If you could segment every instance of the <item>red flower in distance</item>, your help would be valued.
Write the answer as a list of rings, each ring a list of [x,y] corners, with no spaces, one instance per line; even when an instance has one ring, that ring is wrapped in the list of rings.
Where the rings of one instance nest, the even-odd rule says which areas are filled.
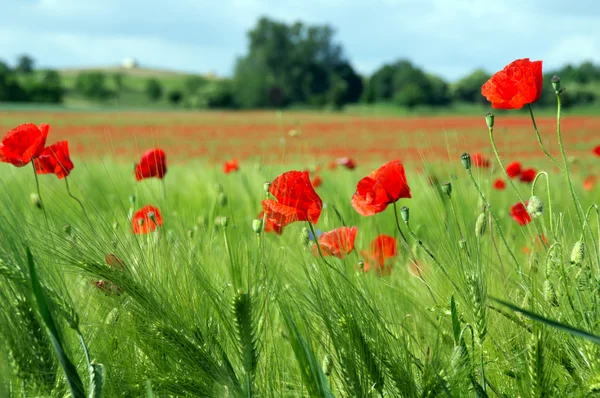
[[[134,214],[131,221],[132,223],[133,232],[136,234],[146,234],[155,231],[157,227],[163,224],[162,216],[158,208],[150,205],[146,205]]]
[[[263,211],[258,215],[257,219],[258,218],[265,221],[264,226],[263,224],[264,232],[266,233],[273,232],[279,235],[283,234],[283,226],[280,226],[275,223],[271,219],[267,218],[265,220],[264,215],[264,211]]]
[[[506,166],[506,171],[508,175],[511,179],[520,175],[521,173],[521,166],[520,162],[516,161],[511,163]]]
[[[34,124],[22,124],[7,133],[0,144],[0,161],[11,164],[17,167],[23,167],[41,154],[44,149],[50,126],[42,123],[39,127]]]
[[[363,271],[368,272],[373,266],[377,272],[381,273],[385,270],[386,260],[396,257],[398,253],[397,242],[395,238],[389,235],[381,234],[372,241],[369,251],[361,251],[361,254],[365,259]]]
[[[357,227],[341,227],[335,229],[320,236],[318,240],[323,256],[334,256],[339,258],[343,258],[348,254],[354,250],[354,245],[357,232]],[[313,252],[318,255],[318,249],[316,243],[313,247]]]
[[[37,174],[55,174],[60,179],[67,177],[70,173],[74,166],[70,158],[69,152],[68,141],[60,141],[48,147],[46,147],[38,157],[34,159],[34,165]]]
[[[525,206],[527,206],[528,202],[526,201],[524,207],[523,203],[520,202],[511,206],[510,213],[511,217],[521,226],[525,225],[531,222],[531,218]]]
[[[499,178],[494,181],[493,187],[498,190],[504,190],[506,186],[506,183],[500,178]]]
[[[235,171],[239,171],[239,164],[237,159],[233,159],[230,161],[226,161],[223,166],[223,171],[227,174],[228,174]]]
[[[161,149],[157,148],[149,150],[143,154],[140,163],[135,166],[135,172],[136,180],[141,181],[142,179],[155,177],[162,179],[167,172],[166,161],[166,157],[165,152]]]
[[[600,145],[599,145],[593,149],[593,153],[597,156],[600,157]]]
[[[515,60],[502,70],[493,75],[482,87],[482,95],[488,99],[492,104],[492,108],[503,109],[520,109],[525,105],[536,102],[540,97],[542,89],[542,61],[537,61],[531,62],[528,58]]]
[[[404,166],[398,160],[394,160],[385,164],[358,182],[356,192],[352,198],[352,205],[357,212],[364,216],[370,216],[384,211],[388,205],[394,203],[401,198],[411,198],[410,188],[407,182]]]
[[[489,168],[490,166],[490,161],[483,156],[483,154],[479,153],[475,153],[471,155],[471,157],[472,165],[476,167],[483,168]]]
[[[267,218],[277,225],[281,226],[285,226],[296,221],[308,221],[315,225],[320,217],[322,206],[322,201],[314,189],[311,183],[308,172],[304,171],[288,171],[277,177],[271,184],[268,190],[277,200],[267,199],[262,201],[262,206]]]
[[[532,183],[535,178],[537,174],[536,170],[532,168],[528,168],[530,169],[523,169],[520,177],[520,181],[527,183]]]
[[[347,168],[347,169],[352,170],[356,167],[356,164],[354,160],[350,158],[346,157],[342,157],[344,158],[338,158],[336,161],[336,163]]]
[[[323,182],[322,178],[318,175],[316,175],[312,180],[311,182],[314,188],[317,188],[321,186]]]
[[[583,184],[583,188],[587,191],[591,191],[594,187],[595,186],[597,181],[597,177],[594,175],[590,175],[584,179]]]

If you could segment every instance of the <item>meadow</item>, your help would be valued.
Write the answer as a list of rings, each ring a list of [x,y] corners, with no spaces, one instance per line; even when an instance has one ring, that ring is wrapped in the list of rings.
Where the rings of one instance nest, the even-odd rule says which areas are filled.
[[[5,133],[23,123],[50,124],[47,144],[68,140],[74,168],[67,178],[33,172],[30,164],[19,167],[1,164],[0,263],[0,396],[149,397],[325,397],[594,396],[600,393],[600,300],[599,202],[600,146],[600,117],[567,115],[559,121],[564,157],[558,139],[556,117],[536,118],[542,143],[554,160],[543,154],[529,116],[506,111],[496,112],[492,128],[489,117],[447,116],[402,118],[295,112],[51,112],[9,111],[0,113],[0,132]],[[160,147],[167,156],[165,165],[139,170],[142,153]],[[360,199],[365,175],[380,184]],[[511,178],[507,177],[489,142],[492,131],[503,163]],[[380,196],[390,196],[389,180],[401,191],[379,204]],[[371,173],[386,164],[396,174]],[[283,227],[272,214],[289,219]]]

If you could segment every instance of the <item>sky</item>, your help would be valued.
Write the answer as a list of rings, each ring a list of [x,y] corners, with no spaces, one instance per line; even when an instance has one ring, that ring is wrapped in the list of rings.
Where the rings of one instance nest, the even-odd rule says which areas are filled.
[[[359,72],[369,75],[385,63],[405,57],[428,72],[437,74],[449,80],[455,80],[477,68],[495,72],[513,60],[526,57],[544,60],[544,69],[552,69],[568,63],[578,64],[584,61],[600,62],[600,0],[243,0],[0,0],[0,59],[13,64],[19,54],[27,53],[35,58],[37,66],[56,68],[117,66],[128,56],[137,59],[141,66],[231,76],[236,58],[245,54],[247,47],[247,32],[262,15],[288,23],[299,20],[311,24],[329,24],[337,30],[336,38],[343,46],[347,57]]]

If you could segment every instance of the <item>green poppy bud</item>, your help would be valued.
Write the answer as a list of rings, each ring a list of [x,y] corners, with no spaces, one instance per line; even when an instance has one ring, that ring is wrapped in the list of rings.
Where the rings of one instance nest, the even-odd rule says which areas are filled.
[[[485,212],[482,212],[478,217],[476,221],[475,228],[475,234],[478,238],[484,235],[487,225],[487,220]]]
[[[460,239],[458,243],[459,243],[459,248],[461,249],[465,249],[467,244],[467,241],[464,239]]]
[[[494,125],[494,114],[490,112],[485,115],[486,123],[489,129],[492,129]]]
[[[224,216],[220,218],[220,223],[223,228],[226,228],[228,225],[228,217]]]
[[[194,237],[194,229],[188,229],[187,233],[189,238],[190,238],[190,239]]]
[[[63,228],[65,234],[67,235],[71,235],[72,229],[70,225],[71,224],[65,224]]]
[[[114,221],[112,225],[113,230],[116,231],[119,229],[119,225],[118,221]]]
[[[41,199],[38,194],[32,193],[30,196],[30,200],[33,206],[39,209],[42,209],[43,207]]]
[[[576,242],[573,248],[570,259],[571,264],[576,265],[581,265],[585,257],[585,246],[583,241],[579,240],[580,241]]]
[[[136,196],[134,195],[130,195],[129,197],[129,201],[132,206],[135,205],[136,201]]]
[[[562,90],[561,84],[561,80],[559,76],[555,75],[554,75],[551,80],[552,86],[555,91],[556,94],[559,94]]]
[[[269,194],[269,190],[270,188],[271,182],[266,182],[263,184],[263,188],[266,193]]]
[[[536,196],[532,196],[529,200],[527,206],[527,210],[530,215],[532,218],[536,218],[542,215],[543,209],[543,202]]]
[[[461,161],[466,170],[470,170],[471,168],[471,158],[469,154],[465,152],[461,156]]]
[[[448,198],[452,197],[451,196],[452,190],[452,186],[451,182],[447,181],[446,181],[442,183],[441,188],[442,192],[447,195]]]
[[[227,195],[223,192],[219,192],[218,197],[218,203],[221,207],[225,207],[227,205],[228,201]]]
[[[252,223],[252,227],[254,232],[258,234],[262,231],[263,224],[263,220],[261,219],[254,219]]]
[[[409,222],[410,212],[408,207],[404,206],[400,209],[400,213],[402,218],[405,223],[407,223]]]

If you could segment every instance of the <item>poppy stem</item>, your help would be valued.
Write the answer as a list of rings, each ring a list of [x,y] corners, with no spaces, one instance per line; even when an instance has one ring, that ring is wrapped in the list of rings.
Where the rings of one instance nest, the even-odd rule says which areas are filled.
[[[49,228],[49,223],[47,214],[45,206],[43,202],[40,188],[38,176],[35,168],[35,164],[33,159],[32,158],[31,162],[33,169],[36,186],[37,194],[39,198],[41,207],[44,214],[47,228]]]
[[[68,180],[68,177],[65,177],[65,182],[67,191],[70,197],[76,201],[79,205],[80,206],[85,217],[93,233],[94,229],[94,228],[92,223],[82,202],[75,196],[71,192]]]
[[[395,201],[393,204],[395,219],[397,228],[403,240],[408,247],[408,242],[406,238],[401,229],[399,221],[398,214],[397,205]]]
[[[310,230],[315,240],[315,242],[319,256],[323,259],[324,259],[324,257],[322,253],[320,245],[318,241],[318,236],[317,238],[316,232],[311,222],[307,221]]]
[[[560,165],[556,159],[548,152],[544,145],[538,130],[534,115],[532,109],[531,104],[528,104],[528,107],[530,115],[536,135],[538,142],[539,143],[541,148],[548,158],[551,159],[554,164],[562,171],[562,169]]]

